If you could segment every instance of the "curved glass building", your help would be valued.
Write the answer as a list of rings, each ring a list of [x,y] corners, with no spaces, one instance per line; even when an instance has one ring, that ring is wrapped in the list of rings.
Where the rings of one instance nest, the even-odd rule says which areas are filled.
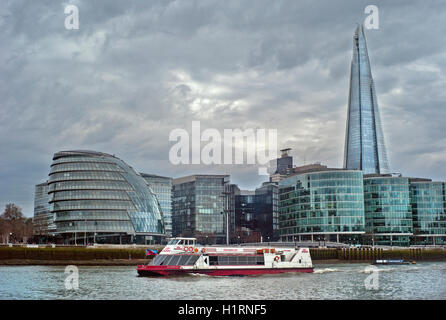
[[[328,169],[324,171],[307,173],[289,177],[279,182],[279,213],[280,237],[282,241],[310,240],[315,241],[321,240],[342,242],[359,243],[359,236],[365,232],[363,185],[363,175],[361,171],[355,170],[342,170]]]
[[[411,181],[410,186],[410,193],[413,217],[413,232],[414,234],[413,243],[420,245],[424,244],[435,245],[446,244],[446,211],[445,184],[441,182],[423,181]]]
[[[379,245],[404,246],[409,246],[411,237],[413,233],[412,224],[412,209],[410,201],[409,186],[409,178],[403,177],[396,177],[388,175],[378,175],[374,176],[364,176],[364,194],[366,227],[366,232],[369,237],[370,244]]]
[[[56,234],[62,236],[66,243],[90,243],[94,242],[113,243],[159,243],[165,234],[163,217],[158,202],[142,177],[131,167],[117,157],[105,153],[90,151],[63,151],[54,154],[48,181],[48,189],[50,209],[54,214],[56,227]]]

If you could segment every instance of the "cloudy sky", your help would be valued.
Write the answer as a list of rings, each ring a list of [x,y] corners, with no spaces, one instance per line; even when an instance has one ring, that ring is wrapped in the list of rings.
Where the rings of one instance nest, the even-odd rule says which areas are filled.
[[[34,184],[46,181],[53,154],[59,150],[87,149],[115,154],[139,171],[176,177],[193,173],[230,173],[232,181],[244,188],[254,188],[267,178],[258,175],[256,166],[227,166],[171,165],[167,156],[174,142],[169,142],[169,133],[176,128],[190,129],[192,120],[200,120],[202,129],[270,128],[278,130],[279,148],[291,147],[296,165],[318,161],[333,167],[342,166],[352,41],[355,25],[366,19],[365,6],[373,4],[379,7],[379,30],[365,30],[392,171],[409,176],[421,176],[441,180],[446,179],[446,3],[441,1],[317,1],[241,0],[233,1],[205,0],[195,1],[141,0],[27,1],[2,1],[0,11],[0,212],[8,202],[17,203],[28,217],[32,215]],[[64,7],[74,3],[79,9],[80,30],[66,30]]]

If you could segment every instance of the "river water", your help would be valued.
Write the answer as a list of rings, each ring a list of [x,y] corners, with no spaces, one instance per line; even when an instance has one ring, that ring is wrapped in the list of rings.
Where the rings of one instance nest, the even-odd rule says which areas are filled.
[[[68,274],[64,273],[66,267],[56,266],[0,266],[0,299],[174,299],[254,299],[259,300],[270,299],[446,299],[446,262],[426,262],[413,265],[389,266],[379,266],[376,271],[365,270],[371,265],[365,264],[315,264],[315,272],[311,274],[268,275],[244,277],[215,277],[199,275],[190,275],[168,278],[138,278],[135,267],[122,266],[98,267],[79,267],[78,290],[66,290],[65,281]],[[375,281],[370,281],[370,275]],[[370,285],[366,287],[365,280]]]

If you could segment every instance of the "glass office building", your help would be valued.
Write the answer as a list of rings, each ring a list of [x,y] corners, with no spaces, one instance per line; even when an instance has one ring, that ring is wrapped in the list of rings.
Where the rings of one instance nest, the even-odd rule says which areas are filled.
[[[344,168],[358,170],[362,170],[364,174],[382,173],[389,173],[389,168],[382,127],[378,106],[374,82],[372,76],[366,41],[363,26],[359,24],[354,34],[353,49],[353,56],[351,64],[351,70],[347,121],[344,156]]]
[[[240,191],[238,195],[235,195],[235,219],[230,229],[235,231],[231,238],[231,243],[250,242],[258,242],[279,241],[279,204],[278,185],[274,183],[266,182],[260,187],[255,189],[255,191]]]
[[[413,233],[414,235],[412,243],[418,245],[442,245],[446,244],[446,210],[445,206],[446,202],[445,193],[445,183],[440,182],[424,181],[414,179],[410,181],[410,198],[412,207],[413,219]]]
[[[254,191],[241,191],[241,194],[235,196],[235,211],[234,232],[231,238],[231,243],[260,242],[261,238],[261,233],[257,230],[256,213],[256,197]]]
[[[172,214],[173,236],[179,236],[196,237],[199,242],[207,244],[222,244],[226,243],[226,212],[228,212],[227,196],[225,194],[225,184],[229,182],[229,175],[193,175],[173,180],[172,197]]]
[[[328,168],[324,171],[310,172],[289,177],[279,182],[279,212],[280,240],[285,241],[320,240],[350,243],[359,243],[361,234],[365,232],[364,208],[363,175],[361,171],[353,170],[341,170]]]
[[[279,196],[278,185],[274,183],[264,183],[263,185],[255,190],[255,215],[256,227],[260,232],[262,237],[262,241],[278,241],[280,237],[279,230]]]
[[[155,175],[151,174],[141,173],[141,175],[146,181],[151,190],[155,195],[160,205],[164,219],[164,223],[166,232],[166,236],[170,237],[172,234],[172,217],[171,213],[172,203],[172,178]]]
[[[229,216],[229,242],[232,243],[237,243],[238,239],[238,235],[236,231],[236,206],[237,202],[236,197],[241,194],[241,190],[236,184],[226,183],[225,186],[225,193],[226,199],[225,197],[228,212]]]
[[[165,236],[164,222],[160,208],[156,199],[143,178],[127,164],[115,156],[104,153],[91,151],[62,151],[54,155],[49,175],[48,187],[50,210],[55,216],[56,234],[62,237],[66,243],[160,243]]]
[[[386,175],[372,175],[368,176],[364,176],[364,198],[365,208],[366,230],[367,236],[365,242],[373,245],[409,246],[410,242],[410,238],[413,234],[412,223],[412,209],[410,201],[409,186],[409,178]]]
[[[56,227],[54,223],[54,214],[50,210],[49,198],[48,191],[48,182],[44,182],[35,186],[34,201],[33,233],[37,237],[42,240],[53,235]]]

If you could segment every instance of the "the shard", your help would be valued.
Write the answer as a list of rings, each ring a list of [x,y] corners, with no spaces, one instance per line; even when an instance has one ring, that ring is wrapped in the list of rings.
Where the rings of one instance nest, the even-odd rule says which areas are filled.
[[[353,42],[353,55],[351,66],[349,98],[344,158],[344,168],[349,169],[357,169],[362,170],[364,174],[382,173],[389,173],[389,167],[376,94],[374,83],[372,76],[366,41],[363,26],[359,24],[355,31]]]

